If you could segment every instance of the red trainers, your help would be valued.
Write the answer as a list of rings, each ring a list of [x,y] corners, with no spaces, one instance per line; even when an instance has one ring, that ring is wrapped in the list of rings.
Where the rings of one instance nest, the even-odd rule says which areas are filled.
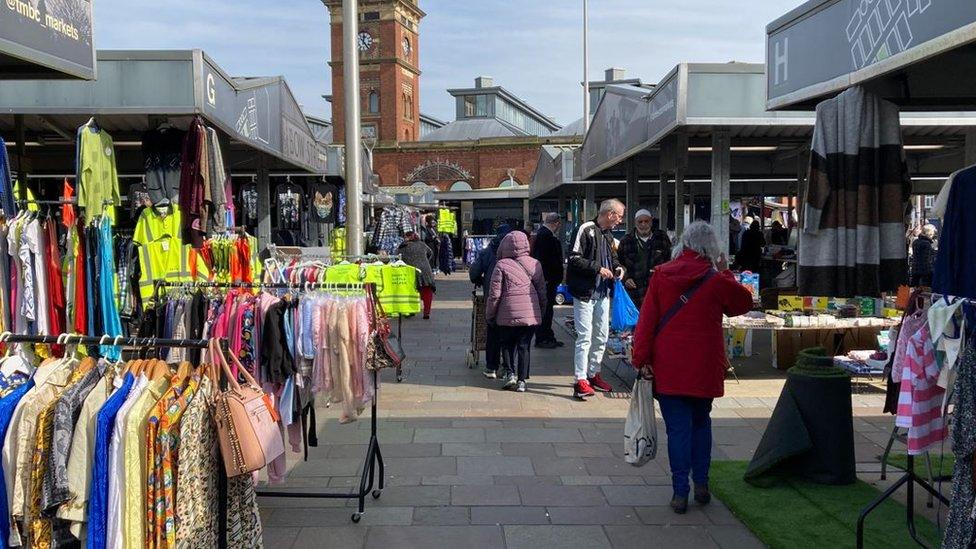
[[[592,378],[588,380],[593,389],[603,392],[612,392],[612,386],[603,380],[599,373]]]
[[[574,394],[576,398],[583,399],[595,395],[595,391],[587,380],[579,380],[575,383],[574,390]]]

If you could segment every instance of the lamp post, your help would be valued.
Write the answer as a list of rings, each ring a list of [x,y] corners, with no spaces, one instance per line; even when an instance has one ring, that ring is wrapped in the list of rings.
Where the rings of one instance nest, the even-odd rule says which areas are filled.
[[[343,63],[345,142],[346,146],[345,165],[345,179],[347,199],[346,225],[347,253],[354,256],[363,254],[363,194],[361,156],[361,127],[360,122],[361,114],[358,35],[358,0],[343,0]]]
[[[583,26],[582,31],[583,53],[583,88],[584,92],[583,97],[583,132],[584,138],[588,131],[590,123],[589,118],[590,103],[588,77],[588,42],[587,35],[588,27],[587,0],[582,0],[583,4]]]

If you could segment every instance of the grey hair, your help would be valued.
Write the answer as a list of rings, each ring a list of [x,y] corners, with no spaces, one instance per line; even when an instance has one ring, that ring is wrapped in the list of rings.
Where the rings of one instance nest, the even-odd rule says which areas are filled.
[[[674,248],[671,259],[675,259],[681,255],[685,249],[692,251],[703,257],[715,262],[719,259],[721,252],[716,232],[711,225],[704,221],[696,221],[687,226],[682,234],[678,243]]]
[[[599,208],[599,214],[604,214],[608,212],[613,211],[617,209],[624,210],[626,209],[625,205],[620,200],[613,198],[602,201]]]
[[[561,222],[561,217],[559,213],[555,212],[549,212],[544,215],[543,220],[544,224],[555,224]]]
[[[932,224],[926,224],[921,228],[921,233],[931,238],[935,235],[937,231],[936,227]]]

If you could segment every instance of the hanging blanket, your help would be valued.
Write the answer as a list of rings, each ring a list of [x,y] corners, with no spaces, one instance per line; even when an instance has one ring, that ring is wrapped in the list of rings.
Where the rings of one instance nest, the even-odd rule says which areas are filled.
[[[817,107],[807,188],[803,197],[799,254],[798,286],[800,295],[848,297],[859,296],[879,296],[881,292],[894,291],[907,280],[907,248],[905,238],[905,218],[910,192],[910,183],[903,151],[898,110],[895,105],[855,87],[834,98],[821,102]]]

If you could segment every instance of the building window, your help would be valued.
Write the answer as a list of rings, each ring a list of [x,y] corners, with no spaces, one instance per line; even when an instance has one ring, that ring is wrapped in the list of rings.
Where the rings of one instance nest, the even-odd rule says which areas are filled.
[[[934,206],[935,199],[936,197],[932,195],[926,195],[928,196],[924,196],[924,208],[928,209],[932,209]]]
[[[471,185],[465,181],[457,181],[451,185],[450,190],[453,191],[469,191],[473,190]]]
[[[369,92],[368,101],[368,109],[370,113],[378,113],[380,108],[378,91],[373,90]]]
[[[487,95],[470,95],[464,97],[464,115],[466,118],[483,117],[489,117],[492,115],[489,108],[489,100]]]

